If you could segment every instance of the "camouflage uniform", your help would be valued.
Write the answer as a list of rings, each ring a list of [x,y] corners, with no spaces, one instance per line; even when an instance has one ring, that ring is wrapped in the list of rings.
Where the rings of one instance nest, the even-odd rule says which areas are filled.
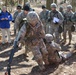
[[[76,12],[75,12],[72,17],[72,20],[75,24],[76,20]]]
[[[53,36],[51,34],[46,34],[45,37],[46,42],[45,40],[47,51],[48,49],[48,57],[49,61],[51,64],[54,63],[58,63],[62,60],[61,59],[58,53],[61,49],[60,45],[59,45],[53,41]]]
[[[13,17],[15,23],[16,18],[20,12],[16,11],[13,16]],[[15,24],[14,27],[14,34],[16,34]]]
[[[17,6],[17,11],[15,11],[15,13],[13,15],[13,21],[11,21],[15,23],[16,18],[19,13],[21,12],[22,8],[22,6],[20,5]],[[14,34],[16,34],[15,24],[14,27]]]
[[[64,18],[65,16],[64,11],[62,5],[59,9],[59,13],[60,11]],[[63,23],[61,25],[64,31],[64,20]],[[62,39],[62,36],[60,32],[60,39]]]
[[[72,21],[75,25],[75,32],[76,30],[76,12],[75,12],[72,18]]]
[[[34,9],[32,9],[29,2],[26,2],[25,5],[28,6],[29,6],[30,10],[30,11],[34,11]]]
[[[64,38],[64,44],[66,41],[66,34],[68,30],[69,40],[69,45],[71,43],[72,37],[71,31],[71,27],[73,24],[72,20],[71,19],[74,13],[73,13],[71,9],[73,8],[71,7],[73,6],[69,5],[68,4],[67,9],[71,10],[70,11],[66,11],[65,15],[65,19],[64,32],[64,36],[63,34]]]
[[[49,33],[49,26],[48,21],[49,9],[48,11],[45,7],[41,13],[40,11],[40,18],[44,26],[44,29],[46,33]],[[44,9],[45,9],[45,10],[44,11]]]
[[[34,55],[35,59],[36,60],[38,64],[40,69],[43,70],[44,70],[45,66],[44,68],[43,62],[44,60],[45,64],[49,64],[48,59],[48,53],[46,49],[46,47],[44,43],[43,38],[45,37],[45,33],[44,32],[42,23],[40,21],[39,16],[34,12],[32,11],[28,13],[27,18],[27,23],[26,24],[22,26],[19,32],[19,33],[21,37],[21,39],[24,39],[25,37],[25,44],[27,48],[27,50],[28,50],[32,51],[33,55]],[[43,53],[43,57],[42,55]],[[33,25],[35,26],[32,26]]]
[[[27,14],[24,13],[24,11],[20,12],[22,13],[19,13],[15,21],[15,29],[18,29],[19,32],[19,28],[20,29],[22,24],[21,24],[23,20],[23,19],[27,17]]]
[[[51,10],[49,18],[51,24],[50,28],[51,26],[50,33],[53,35],[55,32],[54,41],[57,43],[59,43],[59,32],[58,31],[59,25],[61,25],[64,19],[62,15],[59,11],[55,10]],[[59,19],[59,22],[57,23],[58,22],[54,23],[53,20],[54,16],[55,17]],[[53,8],[56,8],[56,4],[52,3],[54,4],[51,4],[52,9]]]

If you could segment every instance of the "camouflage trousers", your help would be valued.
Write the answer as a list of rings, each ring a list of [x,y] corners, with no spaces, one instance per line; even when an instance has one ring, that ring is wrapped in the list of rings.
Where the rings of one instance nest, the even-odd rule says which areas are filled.
[[[68,31],[69,41],[70,43],[72,39],[72,37],[71,26],[73,25],[69,24],[67,25],[65,25],[64,28],[63,36],[65,41],[66,41],[67,35],[66,35]]]
[[[43,23],[45,32],[46,34],[49,33],[50,33],[50,23],[46,22],[47,23]]]
[[[60,35],[58,31],[59,25],[51,24],[50,27],[50,35],[51,33],[54,37],[54,41],[57,43],[59,43],[59,35]]]
[[[34,55],[34,59],[35,59],[39,66],[40,70],[43,70],[45,68],[43,64],[43,61],[47,66],[49,64],[48,59],[48,50],[47,52],[46,47],[43,41],[44,40],[40,40],[38,44],[37,45],[33,45],[30,43],[31,44],[27,43],[26,44],[26,49],[30,51],[32,51],[33,55]]]
[[[61,50],[61,47],[57,44],[53,42],[51,43],[47,43],[46,45],[48,53],[48,59],[50,64],[55,63],[57,63],[61,62],[61,59],[58,52],[59,51]]]

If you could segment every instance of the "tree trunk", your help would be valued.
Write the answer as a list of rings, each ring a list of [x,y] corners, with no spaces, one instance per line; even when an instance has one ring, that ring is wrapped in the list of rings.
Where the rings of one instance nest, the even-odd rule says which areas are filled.
[[[52,2],[53,4],[53,0],[47,0],[46,3],[46,8],[50,10],[50,6]]]
[[[57,4],[57,0],[53,0],[55,1],[53,2]]]
[[[5,4],[6,8],[8,3],[7,2],[7,1],[8,0],[5,0]]]
[[[24,5],[27,1],[28,3],[28,0],[24,0]]]
[[[21,4],[22,4],[22,0],[18,0],[18,3]]]
[[[71,4],[73,8],[73,11],[76,11],[76,0],[72,0],[72,3]]]

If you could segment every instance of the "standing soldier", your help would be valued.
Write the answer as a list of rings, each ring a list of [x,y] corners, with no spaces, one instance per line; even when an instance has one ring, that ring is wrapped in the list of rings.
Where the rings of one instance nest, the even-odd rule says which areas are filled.
[[[42,6],[42,12],[40,12],[40,18],[44,26],[44,29],[47,34],[49,30],[48,18],[49,12],[43,4]]]
[[[64,18],[65,20],[65,16],[64,11],[62,6],[60,6],[59,11],[60,11]],[[64,31],[64,20],[63,23],[61,25]],[[62,36],[60,32],[60,39],[62,39]]]
[[[62,15],[59,11],[56,10],[57,6],[55,3],[52,3],[51,6],[51,10],[50,15],[48,21],[52,22],[51,23],[51,27],[50,25],[51,29],[50,28],[51,32],[49,32],[53,35],[55,33],[54,39],[56,43],[59,43],[59,34],[58,29],[59,31],[59,25],[61,25],[64,19]]]
[[[14,13],[13,18],[13,22],[15,22],[17,15],[21,12],[22,8],[23,7],[19,4],[17,7],[17,11]],[[16,34],[15,25],[14,27],[14,36]]]
[[[70,5],[68,5],[67,8],[67,10],[65,14],[65,21],[64,32],[64,36],[63,34],[64,38],[64,43],[66,43],[66,36],[67,38],[66,34],[68,30],[69,40],[69,44],[71,44],[72,36],[71,32],[72,34],[71,29],[71,28],[73,24],[72,20],[71,19],[73,15],[74,14],[72,10],[72,6]]]
[[[76,22],[76,12],[75,12],[72,18],[72,21],[75,22]]]
[[[29,6],[27,6],[25,5],[22,12],[18,14],[18,15],[15,21],[15,29],[19,31],[23,24],[23,19],[27,17],[27,15],[30,10]]]

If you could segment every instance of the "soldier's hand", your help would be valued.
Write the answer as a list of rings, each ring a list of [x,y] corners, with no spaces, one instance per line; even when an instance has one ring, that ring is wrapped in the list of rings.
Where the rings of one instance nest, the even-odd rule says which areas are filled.
[[[53,23],[56,24],[58,24],[58,22]]]
[[[49,18],[48,21],[49,22],[52,20]]]

